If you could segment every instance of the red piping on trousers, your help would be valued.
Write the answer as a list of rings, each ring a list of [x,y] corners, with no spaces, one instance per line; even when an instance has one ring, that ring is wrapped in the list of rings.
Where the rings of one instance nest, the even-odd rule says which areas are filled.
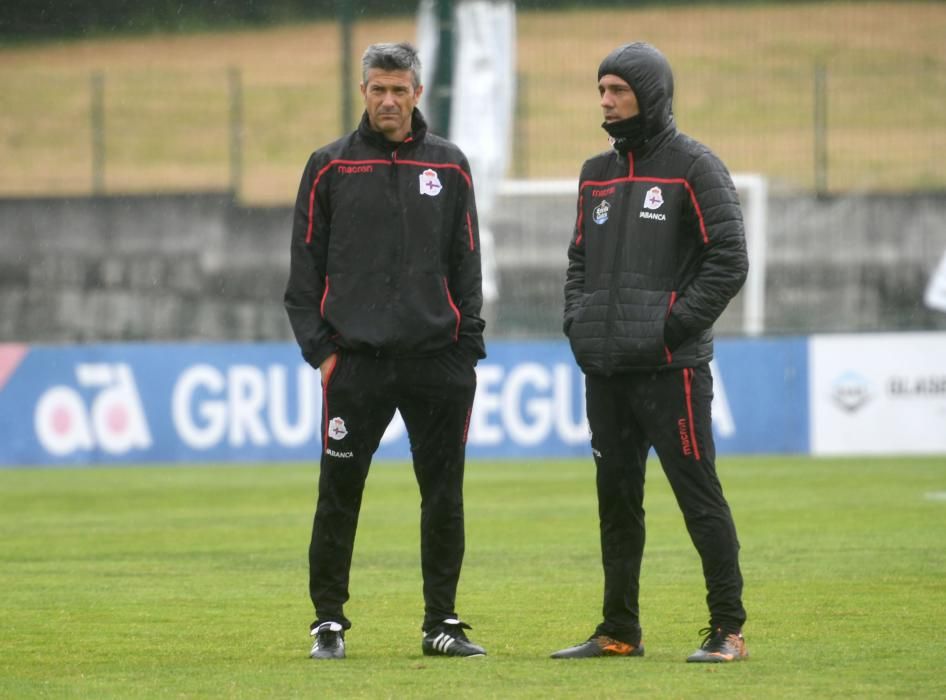
[[[685,395],[688,420],[688,428],[695,459],[699,461],[701,458],[695,433],[694,426],[692,403],[692,384],[693,370],[690,368],[684,368],[683,373],[684,373]]]
[[[466,446],[470,424],[472,409],[472,405],[467,411],[464,427],[462,439],[462,444]]]
[[[328,386],[332,376],[338,364],[339,360],[337,353],[335,359],[330,369],[327,372],[322,383],[322,398],[324,419],[322,438],[323,453],[327,448],[327,436],[329,416],[328,403]]]

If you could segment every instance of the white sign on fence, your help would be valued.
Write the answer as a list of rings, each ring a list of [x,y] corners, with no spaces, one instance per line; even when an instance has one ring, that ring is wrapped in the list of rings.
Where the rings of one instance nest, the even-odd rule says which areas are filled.
[[[946,333],[907,333],[828,336],[811,337],[809,378],[811,451],[816,455],[863,454],[946,453]]]

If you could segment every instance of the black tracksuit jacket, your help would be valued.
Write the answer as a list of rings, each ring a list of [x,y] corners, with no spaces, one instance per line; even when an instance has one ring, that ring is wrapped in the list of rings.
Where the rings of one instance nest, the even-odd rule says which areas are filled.
[[[608,151],[585,161],[580,177],[577,219],[568,253],[569,261],[565,289],[564,329],[582,371],[601,375],[697,366],[713,359],[713,324],[744,283],[748,269],[743,222],[737,194],[727,169],[711,150],[676,129],[670,106],[673,78],[668,74],[633,81],[647,132],[646,142],[631,152]],[[633,78],[640,67],[631,62],[617,68]]]
[[[339,348],[391,357],[424,356],[457,346],[472,362],[484,356],[480,252],[474,195],[468,160],[455,145],[429,132],[420,111],[414,109],[411,135],[399,145],[388,142],[381,133],[371,130],[365,113],[357,130],[313,153],[304,170],[294,211],[290,272],[284,299],[290,322],[305,359],[314,367]]]

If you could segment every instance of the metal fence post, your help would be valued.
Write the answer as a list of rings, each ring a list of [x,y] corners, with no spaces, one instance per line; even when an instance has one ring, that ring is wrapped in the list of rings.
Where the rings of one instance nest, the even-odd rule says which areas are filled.
[[[528,179],[530,175],[528,166],[529,146],[527,125],[528,121],[528,102],[527,98],[529,86],[527,75],[523,72],[517,71],[516,83],[517,87],[513,129],[513,141],[512,145],[514,155],[512,165],[514,177],[518,179]]]
[[[239,68],[231,66],[228,71],[230,104],[230,124],[229,153],[230,175],[230,189],[235,199],[239,198],[242,187],[243,158],[242,160],[244,122],[243,115],[243,100],[242,75]]]
[[[449,138],[453,91],[454,47],[454,4],[452,0],[437,0],[437,11],[439,38],[437,44],[437,55],[435,61],[432,98],[430,102],[431,110],[431,124],[437,132]]]
[[[814,82],[814,148],[815,188],[816,194],[820,197],[827,195],[828,189],[827,115],[827,69],[824,63],[820,61],[815,65]]]
[[[341,132],[345,133],[351,129],[352,109],[352,68],[351,55],[352,51],[353,13],[350,0],[337,0],[340,35],[340,59],[341,72],[340,76],[341,106]]]
[[[104,194],[105,190],[105,124],[104,99],[105,79],[102,71],[97,70],[92,72],[90,82],[90,120],[91,142],[91,175],[92,193],[96,195]]]

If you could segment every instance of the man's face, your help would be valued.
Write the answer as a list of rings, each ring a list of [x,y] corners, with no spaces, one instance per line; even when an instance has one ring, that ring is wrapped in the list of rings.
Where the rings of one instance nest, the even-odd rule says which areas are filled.
[[[386,71],[379,69],[368,69],[366,82],[360,84],[370,125],[375,130],[383,133],[388,140],[397,143],[403,141],[410,131],[412,112],[419,100],[424,86],[414,88],[411,70]]]
[[[600,97],[600,104],[605,122],[612,122],[627,119],[639,114],[640,110],[636,95],[628,83],[616,75],[606,74],[599,81],[598,86]]]

